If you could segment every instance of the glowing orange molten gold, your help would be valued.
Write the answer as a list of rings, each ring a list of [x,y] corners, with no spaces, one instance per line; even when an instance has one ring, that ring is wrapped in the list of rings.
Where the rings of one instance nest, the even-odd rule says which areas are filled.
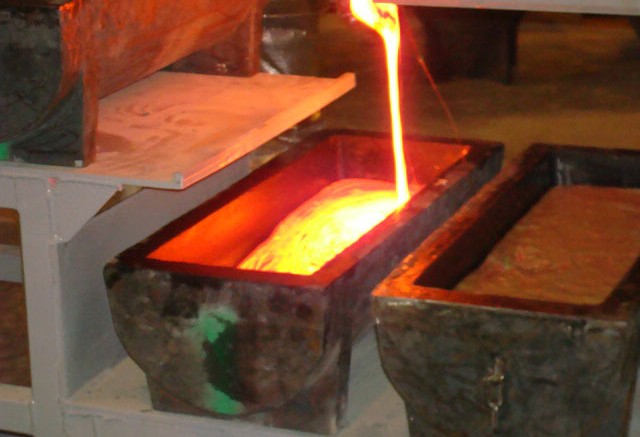
[[[409,192],[404,154],[399,92],[399,79],[398,75],[399,65],[400,33],[400,25],[397,4],[375,3],[371,0],[350,0],[351,12],[357,19],[373,29],[382,37],[385,47],[388,78],[388,87],[392,128],[392,136],[395,164],[396,189],[399,203],[404,205],[409,199]]]
[[[363,179],[343,179],[329,185],[304,203],[280,222],[271,235],[240,263],[239,268],[307,275],[312,274],[388,216],[398,206],[392,183],[380,181]]]

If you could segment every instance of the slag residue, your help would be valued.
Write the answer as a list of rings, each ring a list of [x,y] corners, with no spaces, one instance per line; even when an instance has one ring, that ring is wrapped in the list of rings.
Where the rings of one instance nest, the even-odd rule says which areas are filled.
[[[279,223],[270,236],[244,259],[238,267],[244,269],[310,275],[314,273],[392,213],[399,206],[393,184],[389,182],[363,179],[343,179],[329,185],[301,205]]]

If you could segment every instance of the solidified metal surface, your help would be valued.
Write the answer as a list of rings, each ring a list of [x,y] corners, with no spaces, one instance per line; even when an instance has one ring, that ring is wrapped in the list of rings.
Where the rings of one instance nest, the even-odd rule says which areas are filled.
[[[640,255],[640,189],[583,185],[553,186],[544,195],[509,231],[495,246],[482,264],[455,286],[455,290],[484,295],[503,295],[524,299],[591,305],[598,305],[607,298]]]
[[[357,176],[392,180],[393,170],[389,138],[364,135],[330,133],[265,166],[222,195],[199,207],[124,254],[104,269],[114,322],[119,337],[129,354],[147,374],[154,408],[248,420],[273,426],[325,433],[337,431],[346,403],[352,336],[370,325],[370,293],[377,282],[426,235],[448,217],[500,167],[501,147],[492,144],[446,145],[441,142],[409,141],[409,155],[414,157],[415,178],[427,186],[403,209],[388,218],[312,276],[238,270],[234,266],[261,241],[286,213],[332,180]],[[197,264],[183,260],[178,252],[174,261],[158,261],[146,257],[160,245],[205,220],[213,233],[198,236],[218,259],[219,266]]]
[[[585,305],[466,293],[450,289],[477,266],[514,223],[550,188],[558,184],[582,184],[640,187],[640,154],[636,152],[537,145],[529,149],[516,164],[507,169],[410,256],[374,291],[374,311],[376,315],[379,350],[386,373],[406,403],[412,436],[464,436],[475,437],[497,435],[614,437],[627,435],[638,366],[640,310],[640,259],[631,269],[602,304]]]
[[[40,1],[21,3],[10,0],[0,0],[0,108],[4,116],[0,122],[0,158],[38,163],[74,166],[89,163],[93,157],[98,98],[108,95],[194,52],[201,51],[175,69],[214,73],[251,74],[257,70],[262,0],[245,0],[233,2],[218,0],[192,0],[185,2],[158,0],[141,2],[113,1]],[[230,36],[234,42],[224,42]],[[228,65],[223,65],[226,59],[231,59]]]

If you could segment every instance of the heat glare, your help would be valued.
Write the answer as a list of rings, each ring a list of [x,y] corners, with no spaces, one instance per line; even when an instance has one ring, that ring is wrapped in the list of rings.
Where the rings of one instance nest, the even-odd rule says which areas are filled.
[[[373,29],[382,37],[385,46],[391,116],[392,137],[395,165],[395,188],[391,183],[362,179],[345,179],[332,183],[301,205],[282,221],[268,238],[248,255],[238,266],[242,269],[311,275],[408,201],[410,197],[404,154],[399,92],[398,66],[400,42],[400,27],[397,6],[392,4],[374,3],[370,0],[351,0],[351,11],[356,18]]]

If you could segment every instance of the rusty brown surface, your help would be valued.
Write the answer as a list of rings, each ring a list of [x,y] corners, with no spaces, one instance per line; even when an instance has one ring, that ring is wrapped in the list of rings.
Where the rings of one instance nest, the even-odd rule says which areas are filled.
[[[142,2],[110,1],[107,8],[104,2],[92,2],[90,5],[93,17],[90,33],[95,35],[95,51],[91,54],[97,64],[98,88],[100,96],[108,95],[128,84],[198,50],[205,49],[229,36],[256,13],[257,0],[242,0],[230,2],[226,0],[193,0],[178,2],[170,0],[155,0]]]
[[[0,302],[0,384],[8,384],[24,386],[30,386],[31,382],[30,375],[25,297],[23,285],[19,284],[6,282],[0,282],[0,291],[2,298]]]
[[[261,27],[263,5],[267,0],[257,0],[247,18],[227,37],[211,46],[180,59],[169,67],[172,71],[181,71],[208,74],[243,76],[249,76],[255,74],[259,69],[260,42],[262,35],[262,25]]]
[[[20,235],[19,216],[16,210],[0,208],[0,244],[17,246],[20,245]]]
[[[24,287],[20,284],[0,281],[0,384],[8,384],[26,386],[31,384],[30,375],[26,310]],[[0,244],[9,245],[20,245],[19,215],[15,210],[0,208]]]
[[[479,305],[566,315],[623,318],[628,317],[628,308],[624,303],[629,297],[619,286],[601,305],[583,305],[499,296],[464,293],[455,290],[455,285],[475,268],[509,229],[553,186],[566,184],[627,187],[632,188],[640,187],[640,155],[637,151],[617,149],[601,149],[585,147],[557,146],[538,144],[532,146],[470,201],[415,252],[404,266],[411,266],[410,271],[393,273],[376,291],[376,296],[385,297],[389,296],[416,299],[426,299],[452,303]]]
[[[75,0],[0,0],[0,7],[11,6],[15,6],[30,7],[34,6],[41,7],[56,7],[68,3],[70,3]]]

